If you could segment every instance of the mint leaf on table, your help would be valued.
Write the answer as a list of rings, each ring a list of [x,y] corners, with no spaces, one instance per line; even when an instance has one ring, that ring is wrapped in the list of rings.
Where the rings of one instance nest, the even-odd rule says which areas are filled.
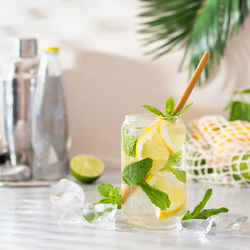
[[[157,115],[158,116],[164,116],[164,114],[156,108],[152,106],[148,105],[143,105],[143,107],[147,109],[151,112]]]
[[[212,189],[208,189],[205,194],[201,202],[194,208],[193,212],[189,214],[190,219],[192,219],[196,217],[200,212],[206,204],[207,202],[210,198],[212,194]],[[185,219],[185,216],[184,217]]]
[[[99,194],[100,194],[105,197],[109,197],[112,193],[114,188],[112,184],[104,183],[103,183],[99,185],[97,189],[98,189]]]
[[[202,210],[210,198],[212,194],[212,189],[208,189],[205,194],[202,200],[194,209],[192,213],[188,210],[182,219],[182,220],[199,219],[206,219],[211,216],[221,213],[229,212],[228,211],[228,209],[224,207],[223,207],[216,209],[206,209]]]
[[[211,216],[221,213],[224,213],[230,211],[227,208],[223,207],[216,209],[211,208],[213,209],[204,209],[197,215],[195,219],[206,219]]]
[[[108,198],[104,198],[99,201],[100,202],[94,203],[94,205],[99,204],[111,204],[116,205],[112,203],[114,203],[114,198],[112,197],[106,197]]]
[[[135,157],[136,155],[136,146],[137,138],[135,136],[131,136],[127,134],[127,130],[126,127],[123,127],[122,130],[122,146],[123,150],[125,153],[126,154],[131,157]]]
[[[175,175],[178,180],[184,183],[186,183],[186,171],[182,170],[178,168],[172,167],[174,166],[180,162],[182,157],[182,151],[179,151],[173,155],[169,155],[169,157],[165,165],[161,170],[161,171],[165,170],[171,172]]]
[[[117,205],[117,209],[121,209],[122,205],[122,200],[121,195],[117,195],[116,198],[115,196],[113,201],[115,205],[116,204]]]
[[[117,208],[120,209],[121,209],[121,205],[122,203],[121,199],[121,195],[117,195],[119,196],[112,197],[108,197],[100,200],[99,202],[93,204],[110,204],[117,205]]]
[[[99,194],[100,194],[106,198],[101,199],[99,202],[93,204],[101,204],[99,203],[110,204],[117,205],[117,208],[120,209],[121,209],[121,203],[122,205],[121,197],[120,193],[119,195],[120,189],[119,187],[115,187],[111,184],[107,183],[102,183],[104,184],[99,185],[97,189],[98,189]]]
[[[170,98],[166,100],[165,105],[165,107],[166,115],[164,116],[169,117],[174,116],[174,112],[175,104],[174,100],[171,96]]]
[[[150,169],[152,168],[153,160],[149,158],[145,158],[145,159],[135,162],[126,166],[125,167],[122,174],[122,178],[124,182],[125,183],[130,186],[133,186],[138,184],[143,181],[144,181],[145,178]]]
[[[119,195],[120,189],[119,187],[114,187],[112,191],[112,196],[116,196]]]
[[[170,205],[171,203],[167,194],[150,186],[150,185],[145,182],[141,182],[139,185],[146,194],[153,204],[158,207],[162,210],[166,210]]]

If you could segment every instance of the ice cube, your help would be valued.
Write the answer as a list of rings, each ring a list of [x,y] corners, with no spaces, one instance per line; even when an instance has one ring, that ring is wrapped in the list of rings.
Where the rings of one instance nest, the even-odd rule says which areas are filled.
[[[91,204],[87,204],[83,206],[82,210],[82,214],[83,218],[87,223],[92,224],[94,224],[103,227],[108,226],[106,227],[114,226],[115,224],[115,216],[117,211],[117,207],[116,205],[108,204],[97,204],[93,205]]]
[[[66,179],[62,179],[51,188],[51,194],[50,198],[53,206],[51,212],[53,216],[58,218],[59,225],[66,224],[82,224],[86,226],[91,226],[104,229],[115,229],[115,217],[117,209],[117,205],[107,204],[94,204],[96,205],[88,204],[84,204],[85,197],[83,189],[77,184],[71,181]]]
[[[213,220],[210,218],[209,218],[205,220],[201,219],[196,219],[186,220],[182,221],[183,230],[182,233],[190,233],[199,235],[204,236],[211,230]]]
[[[63,208],[66,207],[82,207],[84,203],[85,197],[82,187],[74,182],[67,179],[62,179],[58,182],[53,186],[52,186],[50,194],[50,198],[52,205]]]
[[[212,221],[213,219],[213,227],[211,232],[217,233],[215,232],[230,231],[235,231],[240,230],[241,225],[247,221],[248,217],[246,216],[236,214],[228,213],[223,213],[213,216]]]

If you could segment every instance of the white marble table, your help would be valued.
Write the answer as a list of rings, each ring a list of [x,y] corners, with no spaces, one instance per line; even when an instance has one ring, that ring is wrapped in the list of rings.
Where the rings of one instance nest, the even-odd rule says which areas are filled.
[[[49,187],[25,188],[10,188],[2,187],[0,190],[0,249],[6,250],[13,249],[22,249],[27,250],[32,249],[51,249],[55,250],[60,249],[106,249],[110,250],[115,249],[190,249],[214,249],[250,249],[250,224],[248,221],[244,226],[241,233],[237,233],[230,234],[226,233],[215,236],[207,236],[206,238],[200,239],[196,236],[180,238],[170,230],[162,231],[152,231],[121,227],[120,228],[118,219],[116,230],[103,230],[92,228],[87,228],[82,225],[59,225],[57,220],[53,215],[49,200]],[[225,206],[229,208],[231,213],[237,213],[250,216],[250,189],[243,189],[217,186],[213,186],[213,196],[206,207],[216,207]],[[89,203],[99,199],[96,189],[97,185],[102,182],[108,182],[119,185],[120,176],[118,171],[106,171],[104,175],[95,184],[83,186],[86,193],[86,198]],[[189,183],[188,188],[188,208],[192,209],[194,205],[201,199],[205,191],[209,186],[205,185]]]

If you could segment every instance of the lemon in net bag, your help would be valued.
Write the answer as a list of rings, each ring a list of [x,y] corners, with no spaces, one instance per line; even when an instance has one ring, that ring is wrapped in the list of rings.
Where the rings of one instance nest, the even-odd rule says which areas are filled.
[[[237,186],[245,186],[250,187],[250,123],[245,121],[236,121],[230,122],[221,116],[204,116],[199,119],[192,121],[187,130],[187,141],[186,145],[187,157],[187,164],[189,176],[195,180],[209,183],[230,185]]]

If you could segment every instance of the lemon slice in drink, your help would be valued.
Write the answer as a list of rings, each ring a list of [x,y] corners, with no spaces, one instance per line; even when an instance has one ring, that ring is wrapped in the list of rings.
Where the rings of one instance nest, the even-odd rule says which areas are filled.
[[[169,208],[165,210],[160,210],[160,208],[156,207],[155,208],[156,217],[159,219],[164,219],[174,215],[181,211],[181,210],[185,208],[186,203],[186,199],[185,184],[177,180],[176,178],[172,173],[163,171],[164,172],[159,172],[153,176],[149,182],[148,183],[157,189],[168,194],[171,204]]]
[[[183,200],[178,203],[174,203],[171,207],[166,210],[161,210],[157,207],[155,208],[156,214],[157,219],[165,219],[177,214],[178,213],[182,211],[185,207],[186,204],[186,200]]]
[[[167,147],[165,145],[161,137],[158,133],[155,125],[146,129],[146,131],[138,138],[136,146],[136,158],[137,160],[141,160],[148,157],[152,159],[153,161],[153,165],[151,170],[149,171],[151,172],[163,166],[167,160],[169,156],[169,152]]]
[[[80,155],[73,157],[70,163],[70,169],[72,174],[75,178],[81,182],[86,183],[90,183],[94,181],[99,178],[102,174],[104,170],[104,166],[102,162],[100,160],[93,156],[89,155]]]
[[[184,143],[186,139],[186,131],[184,123],[180,120],[172,121],[165,120],[164,118],[160,117],[156,123],[156,126],[157,130],[164,142],[164,143],[169,150],[170,154],[174,154],[181,148]]]

